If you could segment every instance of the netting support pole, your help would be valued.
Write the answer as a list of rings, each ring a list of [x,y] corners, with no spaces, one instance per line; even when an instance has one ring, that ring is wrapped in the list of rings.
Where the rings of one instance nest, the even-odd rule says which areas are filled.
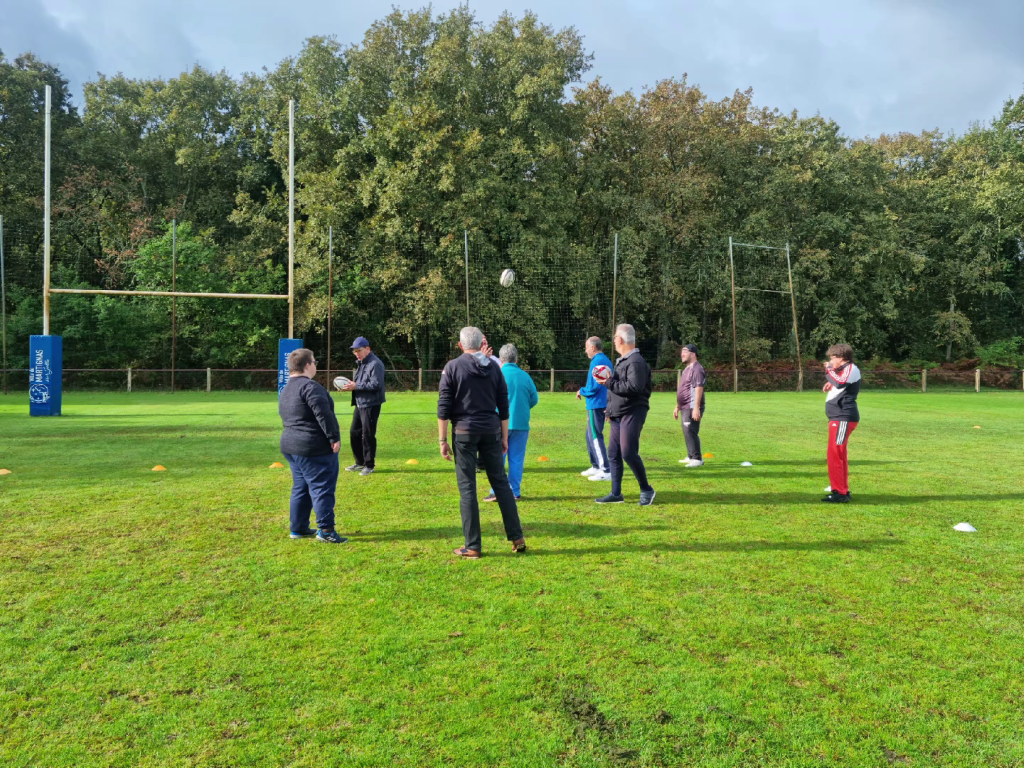
[[[787,269],[791,299],[791,303],[793,320],[793,328],[798,360],[798,392],[803,392],[803,376],[802,359],[800,347],[795,300],[795,295],[792,276],[789,246],[788,241],[785,247],[787,263]]]
[[[176,345],[176,296],[172,296],[172,344],[171,367],[171,393],[175,393]],[[176,219],[172,219],[172,292],[176,292]]]
[[[422,392],[423,373],[423,369],[419,367],[418,372],[418,380],[417,391]]]
[[[294,270],[294,100],[289,100],[289,160],[288,203],[289,207],[288,230],[288,293],[289,315],[288,338],[294,338],[294,292],[293,288]]]
[[[333,270],[332,266],[333,254],[333,227],[329,226],[328,273],[328,307],[327,330],[327,377],[328,387],[330,387],[331,377],[331,346],[332,326],[333,304]]]
[[[128,366],[127,371],[127,393],[131,394],[132,390],[132,368]]]
[[[467,326],[470,326],[470,300],[469,277],[469,260],[468,237],[468,230],[464,230],[464,252],[465,272],[466,298]]]
[[[732,323],[733,345],[733,389],[734,393],[738,392],[738,374],[736,340],[736,306],[735,283],[735,274],[733,252],[733,241],[731,235],[729,238],[729,250],[732,304]]]
[[[975,391],[980,393],[980,387],[981,369],[975,369]]]
[[[0,214],[0,317],[2,317],[2,329],[0,329],[0,337],[2,337],[2,357],[3,381],[4,395],[8,394],[7,361],[6,332],[6,300],[3,239],[3,216]]]
[[[927,390],[927,369],[922,369],[921,374],[921,390],[924,394]]]
[[[208,366],[207,370],[207,374],[206,389],[207,393],[210,393],[212,389],[212,370]]]
[[[45,89],[45,136],[44,159],[44,250],[43,303],[43,326],[42,335],[46,336],[50,335],[50,269],[51,265],[50,222],[51,142],[51,86],[47,85]]]
[[[554,394],[555,390],[555,369],[551,368],[550,371],[550,379],[549,392]]]
[[[618,241],[618,232],[614,237],[613,277],[613,294],[611,318],[611,329],[612,343],[614,348],[614,340],[616,325],[616,310],[617,288],[617,263]]]

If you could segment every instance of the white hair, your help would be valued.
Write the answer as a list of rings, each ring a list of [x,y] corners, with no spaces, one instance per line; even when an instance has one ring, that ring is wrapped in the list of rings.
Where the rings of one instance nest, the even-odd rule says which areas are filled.
[[[478,327],[468,326],[461,329],[460,334],[460,342],[464,350],[480,350],[483,339],[483,333]]]
[[[507,343],[500,348],[499,355],[499,359],[504,363],[517,363],[518,359],[518,352],[516,346],[510,343]]]
[[[616,329],[616,333],[625,344],[635,344],[636,336],[635,330],[633,326],[629,324],[619,324]]]

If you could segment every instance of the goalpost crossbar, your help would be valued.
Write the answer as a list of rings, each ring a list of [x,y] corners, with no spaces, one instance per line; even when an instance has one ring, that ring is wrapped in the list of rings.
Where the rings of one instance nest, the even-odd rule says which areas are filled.
[[[261,299],[271,299],[288,300],[290,295],[266,294],[218,293],[162,291],[115,290],[89,289],[48,288],[50,293],[87,295],[138,296],[188,297],[197,298]]]

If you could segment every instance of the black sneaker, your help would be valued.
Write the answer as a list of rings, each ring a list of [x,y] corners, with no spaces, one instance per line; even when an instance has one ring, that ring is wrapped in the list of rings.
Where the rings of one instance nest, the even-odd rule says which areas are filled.
[[[310,538],[316,536],[318,532],[316,529],[308,529],[304,531],[290,531],[290,539],[297,539]]]
[[[345,468],[345,471],[352,472],[360,472],[365,468],[364,465],[358,464],[354,464]]]
[[[624,503],[624,497],[622,494],[616,495],[610,493],[603,497],[594,500],[597,504],[617,503]]]
[[[823,502],[830,503],[849,503],[850,499],[850,494],[841,494],[836,492],[832,492],[822,499]]]
[[[656,496],[656,493],[653,489],[649,491],[641,491],[640,495],[640,499],[638,503],[641,506],[648,506],[652,504]]]
[[[347,543],[348,539],[339,535],[336,531],[325,532],[321,530],[317,532],[316,539],[319,542],[334,544],[340,544]]]

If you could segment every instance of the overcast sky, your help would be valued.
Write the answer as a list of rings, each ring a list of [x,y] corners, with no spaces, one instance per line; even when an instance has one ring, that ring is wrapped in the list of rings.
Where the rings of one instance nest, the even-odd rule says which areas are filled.
[[[476,0],[469,4],[482,22],[491,23],[504,9],[518,15],[530,7],[555,29],[575,25],[596,59],[587,79],[599,76],[618,91],[639,91],[659,80],[688,73],[691,81],[716,99],[752,85],[757,104],[834,118],[851,137],[928,129],[962,132],[974,121],[995,118],[1006,99],[1024,93],[1024,0],[861,0],[845,4],[808,0],[631,0],[553,0],[533,5],[517,0]],[[343,44],[359,42],[371,22],[389,13],[391,4],[340,0],[181,0],[171,3],[148,0],[0,0],[0,48],[8,59],[28,50],[58,65],[70,81],[80,105],[82,84],[99,72],[137,77],[172,77],[197,63],[235,75],[268,67],[297,52],[306,36],[335,34]],[[435,12],[443,12],[457,3],[434,2]]]

